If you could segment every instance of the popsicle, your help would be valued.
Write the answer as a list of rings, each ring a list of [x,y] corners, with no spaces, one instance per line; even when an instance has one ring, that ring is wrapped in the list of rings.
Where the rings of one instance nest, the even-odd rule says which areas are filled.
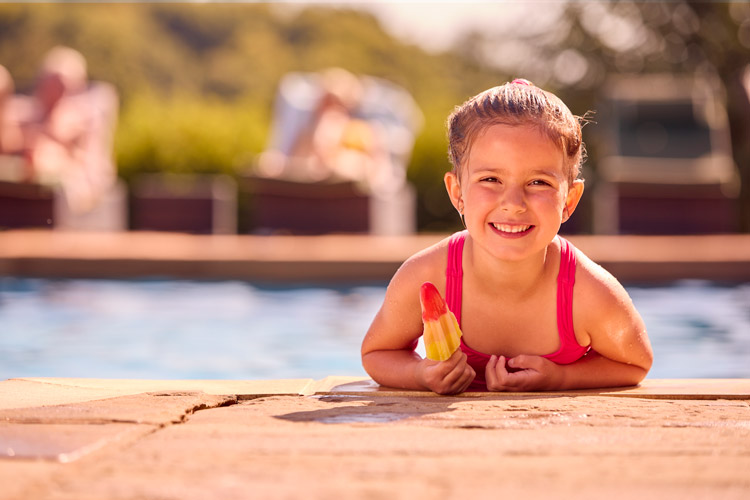
[[[438,361],[447,360],[456,351],[460,343],[461,331],[454,314],[448,308],[436,287],[430,282],[424,282],[420,290],[420,299],[422,311],[422,318],[424,327],[423,336],[427,358]]]

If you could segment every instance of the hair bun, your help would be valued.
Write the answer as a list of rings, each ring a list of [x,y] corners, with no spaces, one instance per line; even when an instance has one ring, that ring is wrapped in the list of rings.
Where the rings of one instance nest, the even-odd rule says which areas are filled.
[[[521,78],[517,78],[512,81],[511,84],[516,84],[523,85],[534,86],[534,84],[530,81],[526,79]]]

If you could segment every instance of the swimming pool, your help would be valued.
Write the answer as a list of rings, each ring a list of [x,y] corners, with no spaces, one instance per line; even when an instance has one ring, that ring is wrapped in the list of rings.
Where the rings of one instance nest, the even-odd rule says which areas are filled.
[[[357,285],[341,287],[271,287],[236,281],[206,282],[167,280],[142,281],[25,279],[0,277],[0,379],[31,376],[164,379],[242,379],[323,378],[329,375],[365,375],[359,360],[360,342],[385,293],[385,285]],[[628,288],[649,329],[656,359],[650,378],[719,378],[750,377],[750,284],[726,286],[700,281],[685,281],[665,287],[632,286]]]

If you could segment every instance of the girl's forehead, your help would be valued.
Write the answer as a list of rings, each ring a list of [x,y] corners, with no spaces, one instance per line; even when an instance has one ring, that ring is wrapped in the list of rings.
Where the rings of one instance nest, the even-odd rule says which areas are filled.
[[[510,160],[515,161],[521,158],[527,163],[535,163],[540,162],[558,165],[562,168],[564,161],[564,154],[561,146],[557,144],[548,136],[535,127],[527,126],[494,125],[482,131],[473,140],[466,158],[469,165],[477,161],[496,163],[503,163]]]
[[[560,148],[540,127],[530,123],[510,124],[496,123],[498,124],[491,124],[479,130],[472,141],[472,147],[479,142],[487,142],[506,141],[515,144],[520,140],[525,143],[534,143],[555,148]]]

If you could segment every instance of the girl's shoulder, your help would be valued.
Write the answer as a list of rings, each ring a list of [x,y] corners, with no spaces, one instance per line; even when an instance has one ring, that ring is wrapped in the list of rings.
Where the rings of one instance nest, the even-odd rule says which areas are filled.
[[[426,281],[431,281],[440,289],[444,288],[445,280],[445,274],[448,256],[449,236],[418,252],[411,256],[399,267],[392,280],[392,284],[397,283],[408,283],[412,284],[416,283],[420,284]]]
[[[576,337],[581,345],[590,345],[595,351],[608,358],[631,364],[636,359],[640,365],[647,368],[651,363],[652,356],[644,322],[637,310],[624,286],[608,271],[596,263],[582,252],[577,250],[577,264],[573,304],[573,312]]]
[[[613,289],[618,290],[623,287],[613,275],[603,267],[594,261],[578,248],[576,248],[576,260],[577,264],[576,271],[576,285],[589,288],[593,291],[598,291],[602,292]]]
[[[618,318],[630,317],[636,312],[628,293],[624,286],[608,271],[603,267],[595,262],[579,249],[576,249],[576,256],[577,264],[575,277],[574,302],[578,311],[582,312],[585,317],[595,321],[603,321],[607,318],[615,322]]]

